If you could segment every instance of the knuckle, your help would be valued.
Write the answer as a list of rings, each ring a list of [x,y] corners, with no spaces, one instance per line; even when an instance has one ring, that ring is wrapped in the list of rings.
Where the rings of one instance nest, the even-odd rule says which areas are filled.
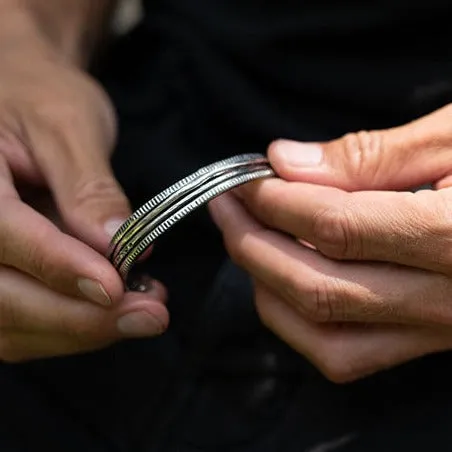
[[[25,246],[22,251],[21,256],[16,259],[22,263],[18,263],[18,268],[26,268],[28,273],[43,281],[47,279],[46,276],[48,276],[48,270],[45,256],[43,254],[39,243],[29,243],[26,249]],[[41,243],[50,243],[45,241]]]
[[[74,205],[70,207],[73,209],[83,209],[89,207],[105,208],[105,204],[119,206],[125,209],[129,209],[127,198],[114,178],[110,176],[89,175],[81,178],[74,186]]]
[[[242,251],[241,247],[237,245],[236,241],[226,240],[224,241],[226,250],[232,262],[239,266],[239,267],[243,267],[244,261],[245,261],[244,257],[244,253]]]
[[[40,123],[45,124],[46,129],[50,129],[56,136],[58,136],[80,122],[80,107],[76,101],[65,96],[60,97],[52,96],[47,98],[45,102],[35,102],[33,106],[34,118]]]
[[[46,280],[46,276],[51,270],[48,258],[48,252],[45,245],[54,241],[54,235],[56,228],[52,225],[47,226],[42,224],[31,224],[23,225],[5,218],[0,220],[0,264],[4,265],[0,269],[0,280],[9,276],[10,268],[17,268],[30,274],[41,280]]]
[[[360,259],[362,256],[362,251],[363,247],[359,240],[360,235],[358,230],[357,223],[354,219],[352,213],[352,209],[343,203],[341,210],[335,207],[329,207],[318,212],[313,219],[313,234],[315,238],[315,245],[319,251],[329,257],[340,260],[345,259]]]
[[[381,155],[383,150],[384,142],[383,138],[384,134],[380,131],[370,131],[362,130],[357,132],[346,134],[342,139],[342,150],[344,154],[344,161],[347,165],[346,170],[350,174],[346,174],[353,180],[356,176],[365,174],[371,178],[377,179],[380,173]],[[374,181],[366,181],[372,185]]]
[[[13,329],[21,327],[21,323],[16,307],[17,304],[13,298],[9,294],[4,292],[0,297],[0,329],[3,328]]]
[[[232,236],[228,234],[224,236],[224,243],[226,251],[230,258],[237,266],[242,267],[246,266],[246,262],[247,260],[245,248],[242,240],[238,240],[237,237]]]
[[[360,375],[353,366],[349,366],[348,363],[339,357],[330,357],[329,361],[325,362],[320,370],[323,375],[330,381],[337,384],[345,384],[350,383],[358,379]]]
[[[44,228],[40,230],[37,228],[35,232],[36,236],[33,240],[28,240],[20,246],[17,247],[17,251],[14,251],[14,246],[9,255],[9,263],[18,268],[24,270],[28,273],[41,281],[50,282],[53,278],[51,266],[49,264],[47,256],[43,248],[43,244],[51,243],[51,239],[53,239]]]
[[[286,285],[286,289],[290,298],[294,301],[299,312],[310,320],[315,322],[322,323],[330,322],[343,317],[341,305],[341,300],[337,293],[335,285],[331,281],[321,278],[317,279],[313,278],[308,281],[292,277],[292,280]]]
[[[317,360],[316,365],[320,372],[330,381],[337,384],[344,384],[352,382],[360,378],[365,375],[362,364],[350,356],[350,350],[341,338],[336,338],[333,343],[328,343],[328,346],[325,346]]]
[[[60,136],[68,133],[72,135],[87,125],[87,120],[97,121],[104,132],[110,149],[113,147],[116,137],[117,116],[107,92],[95,79],[80,72],[76,73],[70,70],[62,80],[76,83],[78,87],[76,94],[72,91],[67,89],[67,83],[55,83],[50,90],[47,88],[31,97],[27,103],[27,111],[32,115],[34,120],[56,136]]]
[[[80,349],[86,348],[87,344],[95,344],[104,341],[106,338],[103,317],[94,315],[91,310],[82,315],[69,317],[61,315],[60,317],[61,329]]]
[[[61,84],[53,87],[51,91],[45,89],[45,98],[40,94],[27,102],[27,111],[36,124],[40,125],[46,130],[56,137],[73,136],[86,127],[89,121],[96,121],[103,133],[102,138],[109,149],[112,150],[116,137],[117,118],[116,113],[106,92],[94,79],[77,74],[77,81],[79,88],[76,95]]]
[[[93,339],[98,334],[92,326],[83,322],[67,321],[62,321],[63,331],[76,343],[80,346]]]
[[[410,218],[410,225],[412,229],[416,226],[421,229],[421,232],[425,234],[427,233],[435,238],[452,237],[452,198],[448,191],[432,192],[428,190],[421,190],[407,197],[404,201],[408,205],[406,209],[418,214],[412,216],[415,218]],[[450,250],[450,244],[447,240],[447,246],[442,249],[442,252]],[[419,221],[415,221],[422,216],[422,225],[419,225]]]

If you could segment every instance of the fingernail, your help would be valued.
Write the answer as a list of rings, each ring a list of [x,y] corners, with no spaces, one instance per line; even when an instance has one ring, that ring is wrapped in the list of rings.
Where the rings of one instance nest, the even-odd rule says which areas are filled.
[[[286,165],[298,167],[303,166],[316,166],[321,163],[323,156],[323,151],[321,145],[314,143],[304,143],[288,140],[281,140],[274,145],[274,151],[276,154],[276,158],[280,158]]]
[[[125,220],[123,219],[112,219],[107,221],[104,225],[104,229],[106,233],[107,233],[109,237],[113,237],[117,230],[121,227]]]
[[[138,337],[153,336],[161,334],[165,330],[163,323],[158,319],[147,312],[143,311],[136,312],[133,312],[126,314],[118,319],[117,324],[118,331],[123,335],[129,337]]]
[[[101,284],[97,281],[91,280],[86,278],[82,278],[78,280],[78,287],[81,293],[89,300],[102,305],[105,306],[111,305],[112,301],[108,294]]]

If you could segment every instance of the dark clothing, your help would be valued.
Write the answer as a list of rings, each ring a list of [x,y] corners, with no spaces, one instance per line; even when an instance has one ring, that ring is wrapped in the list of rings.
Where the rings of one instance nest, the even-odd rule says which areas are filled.
[[[220,237],[204,209],[183,221],[159,240],[147,269],[170,288],[171,329],[159,339],[129,341],[92,354],[16,365],[0,365],[1,406],[5,415],[0,426],[0,452],[27,452],[35,449],[70,452],[200,452],[325,452],[450,450],[452,442],[452,369],[450,353],[427,357],[349,385],[336,385],[327,381],[315,369],[262,326],[255,314],[249,277],[227,260]],[[120,137],[114,160],[116,173],[136,207],[171,183],[207,163],[242,152],[264,152],[270,140],[281,137],[308,140],[325,140],[356,130],[399,125],[452,101],[452,2],[435,0],[427,2],[400,1],[190,0],[154,0],[146,3],[146,17],[132,32],[112,45],[98,75],[112,96],[120,118]]]

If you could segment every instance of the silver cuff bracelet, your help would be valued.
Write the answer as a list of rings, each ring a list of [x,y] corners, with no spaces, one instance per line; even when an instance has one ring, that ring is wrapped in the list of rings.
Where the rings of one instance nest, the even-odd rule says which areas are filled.
[[[108,257],[127,285],[128,274],[136,262],[157,239],[161,235],[182,219],[198,208],[206,204],[216,197],[234,188],[256,179],[274,177],[275,174],[265,156],[261,154],[242,154],[212,164],[202,168],[172,185],[151,199],[132,214],[122,225],[111,240]]]

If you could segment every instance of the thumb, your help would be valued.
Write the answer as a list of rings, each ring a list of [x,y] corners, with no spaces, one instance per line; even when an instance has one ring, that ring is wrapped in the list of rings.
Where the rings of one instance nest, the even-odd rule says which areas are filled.
[[[276,172],[284,179],[330,185],[347,190],[403,190],[443,180],[452,174],[452,104],[405,125],[384,130],[364,131],[348,134],[338,139],[321,143],[302,143],[294,141],[278,140],[271,144],[269,150],[269,160]]]
[[[50,127],[40,124],[38,128],[32,124],[27,126],[32,151],[50,189],[65,225],[72,234],[104,254],[107,250],[110,240],[115,231],[130,214],[129,203],[123,191],[113,175],[108,156],[111,145],[96,124],[72,124],[68,127]]]

